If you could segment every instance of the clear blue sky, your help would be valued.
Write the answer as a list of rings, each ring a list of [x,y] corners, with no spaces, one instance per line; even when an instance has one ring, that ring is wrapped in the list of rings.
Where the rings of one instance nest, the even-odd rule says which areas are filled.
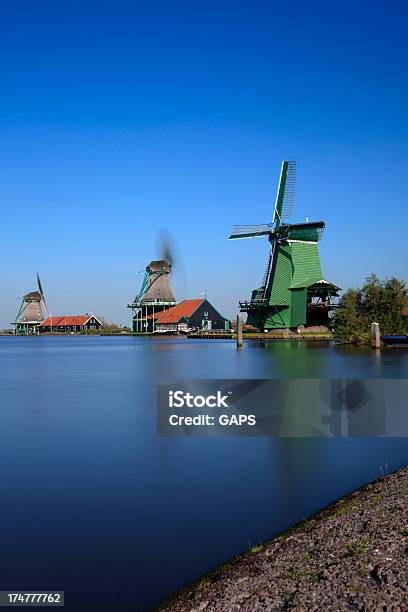
[[[0,108],[1,290],[0,326],[7,326],[16,313],[20,292],[35,289],[35,271],[40,271],[52,314],[76,314],[91,310],[119,323],[130,320],[125,305],[135,295],[142,277],[134,274],[157,256],[156,235],[161,226],[171,230],[184,263],[175,270],[174,284],[178,299],[198,296],[203,289],[223,314],[234,316],[239,300],[260,284],[266,261],[268,241],[259,239],[233,242],[226,239],[232,223],[270,222],[281,159],[297,159],[298,177],[293,219],[325,219],[327,228],[320,247],[324,276],[345,288],[360,283],[370,273],[407,278],[408,187],[407,4],[401,1],[320,2],[230,1],[223,2],[119,1],[0,1]]]

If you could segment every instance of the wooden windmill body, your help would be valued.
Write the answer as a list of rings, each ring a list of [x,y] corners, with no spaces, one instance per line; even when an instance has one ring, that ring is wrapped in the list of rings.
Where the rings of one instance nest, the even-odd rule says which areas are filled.
[[[250,300],[239,302],[240,310],[247,313],[247,323],[261,330],[292,329],[304,326],[328,324],[331,300],[338,295],[339,287],[328,281],[323,276],[318,249],[318,242],[321,238],[325,227],[324,221],[307,222],[295,224],[286,222],[292,213],[296,175],[296,163],[292,161],[282,161],[280,177],[272,223],[258,225],[234,226],[228,239],[237,239],[267,236],[270,246],[267,267],[260,287],[252,291]]]

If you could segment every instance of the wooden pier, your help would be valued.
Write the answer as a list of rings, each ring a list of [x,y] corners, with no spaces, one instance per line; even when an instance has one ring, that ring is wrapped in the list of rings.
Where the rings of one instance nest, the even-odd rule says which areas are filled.
[[[290,341],[303,340],[323,341],[331,340],[334,338],[332,334],[328,333],[315,333],[297,334],[293,333],[287,334],[279,334],[267,332],[243,332],[243,340],[286,340]],[[236,340],[237,334],[233,332],[219,331],[212,330],[214,331],[207,331],[189,332],[186,337],[193,339],[225,339]]]

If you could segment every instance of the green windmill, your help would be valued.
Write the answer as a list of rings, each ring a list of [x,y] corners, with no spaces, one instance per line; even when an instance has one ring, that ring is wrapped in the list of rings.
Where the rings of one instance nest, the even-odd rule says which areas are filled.
[[[280,177],[272,223],[246,226],[234,226],[228,239],[238,239],[268,236],[270,247],[268,262],[261,286],[252,292],[250,301],[239,302],[240,311],[248,314],[247,323],[262,330],[289,328],[296,328],[300,326],[328,325],[332,298],[337,296],[340,288],[324,279],[321,268],[317,244],[321,238],[325,227],[324,221],[308,222],[294,224],[287,222],[292,214],[296,176],[296,161],[282,161]]]

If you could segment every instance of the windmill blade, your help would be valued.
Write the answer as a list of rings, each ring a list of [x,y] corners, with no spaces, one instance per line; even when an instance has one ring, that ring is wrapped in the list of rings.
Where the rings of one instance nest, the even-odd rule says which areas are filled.
[[[43,291],[39,275],[38,271],[37,274],[37,283],[39,292],[41,296],[42,298],[43,296]]]
[[[48,310],[43,290],[38,271],[37,273],[37,279],[38,289],[44,306],[45,312],[48,318]]]
[[[157,248],[160,258],[165,260],[171,268],[172,274],[172,282],[175,292],[181,295],[185,295],[187,286],[187,277],[183,254],[183,250],[181,244],[172,232],[168,228],[162,227],[157,234]]]
[[[147,269],[144,269],[145,274],[144,277],[141,288],[134,301],[135,303],[141,300],[143,296],[146,291],[146,287],[149,276]]]
[[[269,253],[267,265],[262,282],[263,291],[262,296],[263,301],[267,300],[268,289],[269,287],[272,270],[273,260],[274,246],[272,246]]]
[[[269,235],[273,228],[273,224],[260,224],[258,225],[236,225],[232,227],[231,233],[228,239],[237,239],[259,237],[266,235]]]
[[[295,189],[296,175],[296,161],[282,161],[281,170],[273,218],[273,222],[279,226],[282,221],[289,219],[292,213]]]
[[[179,255],[175,240],[170,231],[166,228],[161,228],[158,232],[156,240],[157,242],[157,250],[161,259],[165,260],[170,267],[174,267],[178,259]]]
[[[46,301],[44,295],[42,295],[42,299],[45,311],[47,317],[49,316],[48,309],[46,303]]]

